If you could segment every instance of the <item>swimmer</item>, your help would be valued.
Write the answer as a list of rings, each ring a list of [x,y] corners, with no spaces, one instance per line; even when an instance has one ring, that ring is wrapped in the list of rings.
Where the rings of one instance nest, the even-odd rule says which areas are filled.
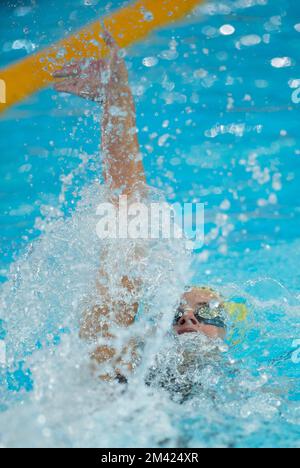
[[[128,72],[118,47],[109,33],[105,30],[103,38],[109,50],[108,58],[68,65],[53,75],[57,80],[54,88],[59,92],[69,93],[97,102],[103,107],[101,148],[103,156],[103,177],[111,195],[111,200],[117,202],[120,195],[127,195],[130,200],[140,200],[147,191],[146,179],[137,135],[135,106],[128,80]],[[226,335],[226,328],[223,311],[222,300],[217,293],[207,288],[191,288],[183,294],[173,320],[173,330],[176,336],[191,333],[202,334],[211,339],[224,339]],[[80,335],[84,339],[92,341],[101,336],[108,340],[113,340],[111,329],[113,323],[123,327],[128,327],[134,322],[139,306],[139,285],[128,277],[120,277],[120,284],[132,297],[131,305],[118,302],[111,297],[104,281],[99,281],[98,288],[105,305],[101,307],[94,307],[86,313],[82,322]],[[134,367],[135,345],[129,344],[131,358],[124,362],[123,355],[128,355],[128,347],[120,357],[112,345],[98,346],[91,358],[99,364],[111,362],[116,375],[101,375],[104,380],[120,375],[120,366],[125,367],[130,371]],[[100,271],[101,277],[108,277],[108,272]],[[110,311],[118,311],[112,318]],[[112,113],[111,109],[118,109]]]

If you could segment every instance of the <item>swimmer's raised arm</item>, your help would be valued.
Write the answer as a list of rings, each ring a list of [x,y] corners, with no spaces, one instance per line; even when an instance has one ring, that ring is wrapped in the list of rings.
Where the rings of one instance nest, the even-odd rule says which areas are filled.
[[[128,81],[128,72],[124,61],[120,56],[120,51],[111,38],[106,34],[106,41],[112,49],[112,55],[110,65],[110,75],[106,95],[104,100],[104,104],[102,124],[102,149],[104,156],[104,177],[107,184],[115,191],[130,196],[143,190],[146,183],[144,169],[138,140],[136,122],[136,113],[134,101]]]
[[[103,176],[106,183],[111,189],[114,196],[124,195],[133,196],[137,195],[144,191],[146,185],[144,169],[141,157],[136,125],[136,114],[134,101],[128,81],[128,74],[126,66],[119,49],[110,35],[105,30],[103,37],[110,51],[108,58],[68,65],[53,75],[58,79],[64,79],[55,84],[55,89],[60,92],[71,93],[103,104],[102,129],[102,140],[101,144],[103,159]]]
[[[113,202],[117,201],[119,195],[126,195],[131,198],[139,198],[145,191],[146,186],[145,175],[137,135],[135,105],[128,81],[128,74],[124,60],[120,57],[120,51],[109,34],[105,31],[104,39],[110,50],[109,58],[105,59],[68,65],[54,75],[58,79],[63,79],[55,84],[56,91],[74,94],[98,102],[103,105],[102,125],[102,140],[101,145],[103,157],[103,176],[106,184],[111,190],[111,197]],[[103,302],[103,306],[90,307],[83,319],[81,326],[80,336],[86,340],[96,341],[99,336],[106,340],[107,345],[97,347],[92,356],[99,364],[110,362],[118,374],[120,367],[131,370],[134,354],[134,344],[130,343],[119,356],[116,352],[114,345],[114,337],[111,332],[112,324],[122,327],[128,327],[134,321],[138,308],[138,292],[140,285],[126,276],[120,276],[120,285],[131,299],[126,303],[116,300],[107,286],[109,273],[102,268],[97,284],[97,288]]]

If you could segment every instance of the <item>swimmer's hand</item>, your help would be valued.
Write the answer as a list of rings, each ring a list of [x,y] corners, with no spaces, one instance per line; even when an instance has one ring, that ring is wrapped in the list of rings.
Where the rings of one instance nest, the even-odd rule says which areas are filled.
[[[54,78],[58,80],[55,84],[56,91],[66,93],[73,94],[80,97],[97,102],[102,103],[103,101],[105,90],[104,88],[107,80],[106,75],[109,65],[103,58],[102,60],[84,61],[71,65],[67,65],[60,70],[54,73]]]
[[[58,80],[54,86],[56,91],[66,93],[73,94],[92,101],[103,103],[105,95],[110,92],[114,82],[126,81],[128,77],[124,61],[119,54],[119,48],[108,31],[104,30],[102,36],[105,43],[109,50],[109,54],[105,59],[93,60],[90,59],[81,61],[77,63],[65,66],[60,70],[54,73],[53,77]],[[117,75],[115,80],[115,75]]]

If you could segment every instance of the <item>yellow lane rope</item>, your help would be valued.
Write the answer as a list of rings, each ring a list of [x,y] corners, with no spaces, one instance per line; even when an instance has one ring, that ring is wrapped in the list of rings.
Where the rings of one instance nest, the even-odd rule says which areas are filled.
[[[105,56],[106,48],[100,36],[102,29],[100,21],[95,21],[80,30],[75,34],[60,41],[48,48],[44,49],[17,62],[0,71],[0,78],[2,82],[2,87],[6,85],[5,103],[0,103],[0,113],[39,90],[53,82],[52,74],[54,69],[58,69],[70,60],[79,60],[83,58]],[[126,7],[120,9],[104,19],[105,26],[115,39],[120,47],[126,47],[144,38],[152,31],[182,18],[190,12],[199,4],[205,0],[140,0]]]

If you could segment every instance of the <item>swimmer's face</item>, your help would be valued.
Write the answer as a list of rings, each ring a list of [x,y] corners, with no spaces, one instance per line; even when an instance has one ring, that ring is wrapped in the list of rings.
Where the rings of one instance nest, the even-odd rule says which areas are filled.
[[[199,322],[197,318],[197,309],[204,304],[208,304],[214,301],[220,301],[220,298],[215,293],[205,290],[193,289],[182,296],[180,309],[184,312],[173,327],[176,334],[180,335],[187,333],[201,333],[210,338],[215,339],[219,338],[224,339],[226,335],[226,329],[211,325]]]

